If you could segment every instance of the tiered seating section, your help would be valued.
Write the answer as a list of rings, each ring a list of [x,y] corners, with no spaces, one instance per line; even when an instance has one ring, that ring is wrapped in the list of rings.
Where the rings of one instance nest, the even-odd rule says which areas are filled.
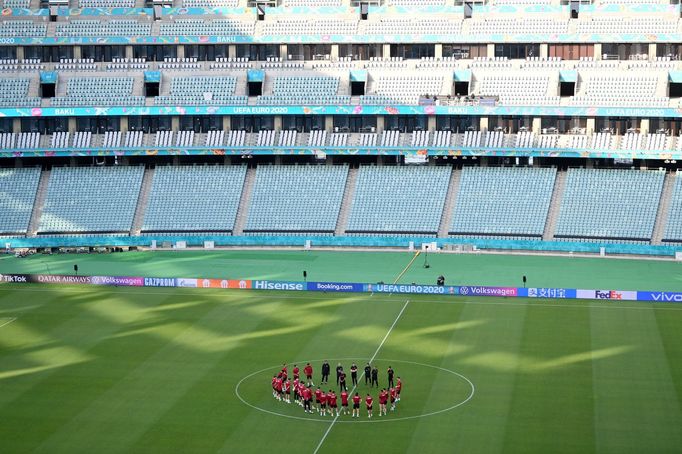
[[[256,179],[248,215],[245,232],[253,234],[268,232],[292,233],[299,232],[311,232],[331,234],[335,229],[343,197],[348,171],[348,166],[303,166],[259,166],[256,172]]]
[[[619,239],[648,241],[652,235],[664,179],[664,172],[654,171],[597,169],[569,169],[555,234],[556,238],[602,239]]]
[[[282,76],[275,78],[273,86],[272,95],[264,95],[258,97],[258,104],[346,104],[350,102],[350,96],[341,95],[337,95],[339,84],[339,77],[318,76],[314,77],[299,76]]]
[[[120,167],[56,167],[52,169],[49,181],[47,194],[39,224],[38,233],[82,233],[129,232],[131,228],[140,190],[144,169],[140,166],[122,166]]]
[[[133,77],[75,77],[68,80],[66,93],[66,97],[55,97],[51,99],[52,106],[57,107],[84,106],[111,106],[144,105],[146,99],[142,96],[132,96],[134,81]]]
[[[364,104],[417,104],[421,96],[428,95],[432,96],[441,94],[444,78],[442,75],[404,76],[393,76],[383,75],[378,77],[373,88],[374,94],[361,96],[360,102]]]
[[[189,77],[176,77],[172,79],[171,84],[170,91],[168,96],[159,96],[155,98],[155,103],[161,105],[196,105],[219,104],[246,104],[249,99],[245,96],[234,96],[235,88],[237,80],[236,77],[228,76],[215,77],[207,76],[193,76]]]
[[[580,94],[573,97],[571,101],[572,105],[589,106],[606,106],[635,107],[639,106],[654,107],[668,107],[669,99],[665,97],[656,97],[656,90],[659,77],[654,75],[647,75],[633,76],[591,75],[585,83],[585,87]]]
[[[142,232],[229,232],[233,230],[246,173],[246,166],[199,165],[201,166],[160,166],[155,169],[147,208],[142,228]]]
[[[550,75],[524,75],[504,74],[500,75],[488,75],[484,76],[477,91],[480,96],[493,96],[498,97],[500,105],[558,105],[560,102],[560,97],[556,95],[556,91],[553,96],[548,95]]]
[[[519,236],[541,238],[544,230],[556,175],[556,168],[524,168],[463,167],[457,199],[455,203],[452,223],[449,230],[450,235],[497,236]]]
[[[46,36],[47,29],[47,25],[43,23],[39,23],[28,20],[8,20],[4,19],[0,23],[0,37],[41,37]]]
[[[28,97],[30,79],[0,78],[0,107],[32,107],[40,105],[40,98]]]
[[[75,37],[86,36],[147,36],[151,34],[151,22],[141,22],[134,20],[113,19],[108,21],[75,19],[68,22],[57,23],[55,32],[55,36],[60,37],[66,37],[71,36]]]
[[[347,229],[347,233],[370,234],[392,233],[396,234],[414,233],[433,235],[437,233],[442,214],[452,168],[448,167],[384,167],[364,166],[359,169],[356,188]]]
[[[27,232],[33,208],[41,172],[39,167],[27,168],[0,169],[0,234],[23,234]]]
[[[209,20],[197,19],[181,19],[171,22],[162,22],[159,26],[159,35],[164,36],[187,35],[192,36],[242,36],[253,35],[254,29],[254,22],[250,22],[224,19]]]
[[[672,196],[670,203],[668,219],[665,232],[664,231],[663,241],[676,242],[682,242],[682,176],[679,172],[675,177]]]

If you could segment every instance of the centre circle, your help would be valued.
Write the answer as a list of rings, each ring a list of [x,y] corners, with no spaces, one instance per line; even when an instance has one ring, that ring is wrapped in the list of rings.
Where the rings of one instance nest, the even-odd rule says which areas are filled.
[[[427,417],[451,411],[469,402],[475,394],[475,384],[465,376],[455,371],[438,366],[405,360],[379,359],[373,362],[382,366],[391,365],[396,371],[396,377],[402,375],[405,390],[396,413],[390,412],[387,417],[361,418],[353,419],[348,416],[332,417],[325,417],[314,415],[299,415],[289,414],[297,405],[277,401],[271,396],[270,383],[273,374],[281,370],[281,365],[272,366],[251,373],[240,380],[235,387],[235,393],[239,400],[253,409],[269,414],[285,418],[328,423],[335,420],[337,424],[350,423],[372,423],[402,421]],[[402,401],[408,401],[413,393],[410,388],[421,386],[424,380],[411,371],[420,368],[426,368],[428,374],[435,375],[433,385],[438,386],[441,392],[450,392],[448,380],[455,380],[458,391],[454,399],[444,396],[444,407],[406,416],[397,416],[404,405]],[[367,391],[362,374],[367,358],[329,358],[332,371],[330,383],[324,386],[324,391],[329,387],[337,391],[334,379],[336,362],[342,362],[348,375],[347,382],[349,395],[353,387],[350,381],[349,362],[354,361],[358,366],[358,386],[356,390],[363,398],[361,412],[364,416],[364,397]],[[286,364],[291,369],[296,363],[302,371],[306,363],[310,362],[315,369],[313,379],[316,385],[320,375],[320,364],[325,360],[305,360]],[[254,390],[258,397],[254,399],[253,382],[254,377],[258,382]],[[376,398],[376,391],[381,388],[371,388],[372,396]],[[277,411],[276,407],[280,407],[288,411]],[[406,374],[400,371],[410,372]],[[384,374],[385,370],[380,370]]]

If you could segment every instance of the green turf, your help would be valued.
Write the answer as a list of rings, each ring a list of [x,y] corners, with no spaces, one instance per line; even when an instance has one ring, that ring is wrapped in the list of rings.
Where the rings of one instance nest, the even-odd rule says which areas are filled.
[[[412,259],[413,254],[406,252],[254,251],[166,251],[111,254],[77,254],[45,256],[39,255],[22,259],[7,256],[0,258],[0,273],[38,273],[73,274],[73,264],[78,264],[80,273],[91,275],[133,275],[171,277],[226,277],[240,279],[302,280],[303,269],[307,271],[309,280],[359,282],[393,282]],[[631,290],[659,290],[682,291],[682,263],[672,261],[538,256],[432,254],[427,255],[430,268],[424,268],[424,255],[419,256],[401,278],[400,283],[433,283],[440,274],[446,276],[448,285],[477,285],[522,286],[521,276],[527,275],[529,286]]]
[[[17,317],[0,329],[0,438],[3,452],[91,453],[96,452],[313,452],[332,422],[312,422],[299,408],[272,400],[268,381],[279,363],[321,359],[357,358],[359,363],[373,356],[406,301],[405,297],[276,293],[180,289],[140,289],[27,286],[2,286],[0,317]],[[679,364],[682,353],[682,307],[636,303],[543,302],[523,300],[410,297],[410,303],[377,354],[381,383],[385,383],[384,369],[390,362],[405,383],[402,403],[383,423],[362,423],[345,416],[330,430],[319,452],[344,453],[357,448],[369,452],[679,452],[682,445],[682,369]],[[413,363],[421,363],[458,372],[474,382],[476,392],[470,401],[454,409],[424,418],[396,420],[442,410],[466,399],[471,390],[465,381],[447,372]],[[234,390],[240,379],[265,368],[241,383],[240,394],[251,404],[273,413],[304,418],[292,419],[251,408],[238,400]]]

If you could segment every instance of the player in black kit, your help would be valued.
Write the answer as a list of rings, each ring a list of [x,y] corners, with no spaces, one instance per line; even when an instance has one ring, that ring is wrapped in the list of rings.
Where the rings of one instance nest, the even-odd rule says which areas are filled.
[[[369,363],[368,362],[364,369],[365,384],[368,385],[371,383],[371,371],[372,369]]]
[[[350,370],[351,372],[352,384],[353,386],[357,386],[358,385],[357,378],[357,374],[358,368],[356,364],[354,363],[353,363]]]
[[[321,368],[321,375],[322,373],[321,383],[327,383],[329,378],[330,371],[330,367],[329,363],[325,360]]]
[[[375,366],[371,371],[371,386],[373,387],[375,384],[378,389],[378,368]]]

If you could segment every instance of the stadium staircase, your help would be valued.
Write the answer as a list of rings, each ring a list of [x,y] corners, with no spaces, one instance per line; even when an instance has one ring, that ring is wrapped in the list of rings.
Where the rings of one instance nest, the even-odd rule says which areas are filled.
[[[140,235],[141,229],[143,225],[145,213],[147,208],[153,180],[154,172],[154,168],[146,168],[144,172],[141,188],[138,198],[137,204],[130,234],[134,236]]]
[[[654,228],[652,237],[651,244],[656,245],[661,245],[663,236],[665,233],[667,223],[670,211],[670,204],[672,199],[675,180],[675,173],[667,173],[665,177]]]
[[[256,169],[252,167],[248,167],[246,174],[244,184],[237,213],[233,231],[233,235],[242,235],[247,221],[249,208],[253,192],[253,188],[255,184],[256,174]]]
[[[461,171],[460,169],[453,169],[451,173],[448,189],[445,200],[443,212],[439,227],[437,237],[444,238],[448,236],[448,230],[452,223],[452,218],[454,211],[454,207],[459,189],[460,185]]]
[[[27,236],[32,237],[36,237],[39,224],[46,198],[50,176],[50,170],[42,170],[36,195],[30,220],[27,233]]]
[[[547,217],[545,228],[543,235],[543,240],[550,241],[554,238],[554,234],[559,216],[561,204],[566,183],[567,172],[557,171],[557,174]]]
[[[357,183],[358,169],[351,167],[349,170],[344,191],[341,207],[338,217],[335,232],[335,236],[340,236],[344,234],[347,226]]]

